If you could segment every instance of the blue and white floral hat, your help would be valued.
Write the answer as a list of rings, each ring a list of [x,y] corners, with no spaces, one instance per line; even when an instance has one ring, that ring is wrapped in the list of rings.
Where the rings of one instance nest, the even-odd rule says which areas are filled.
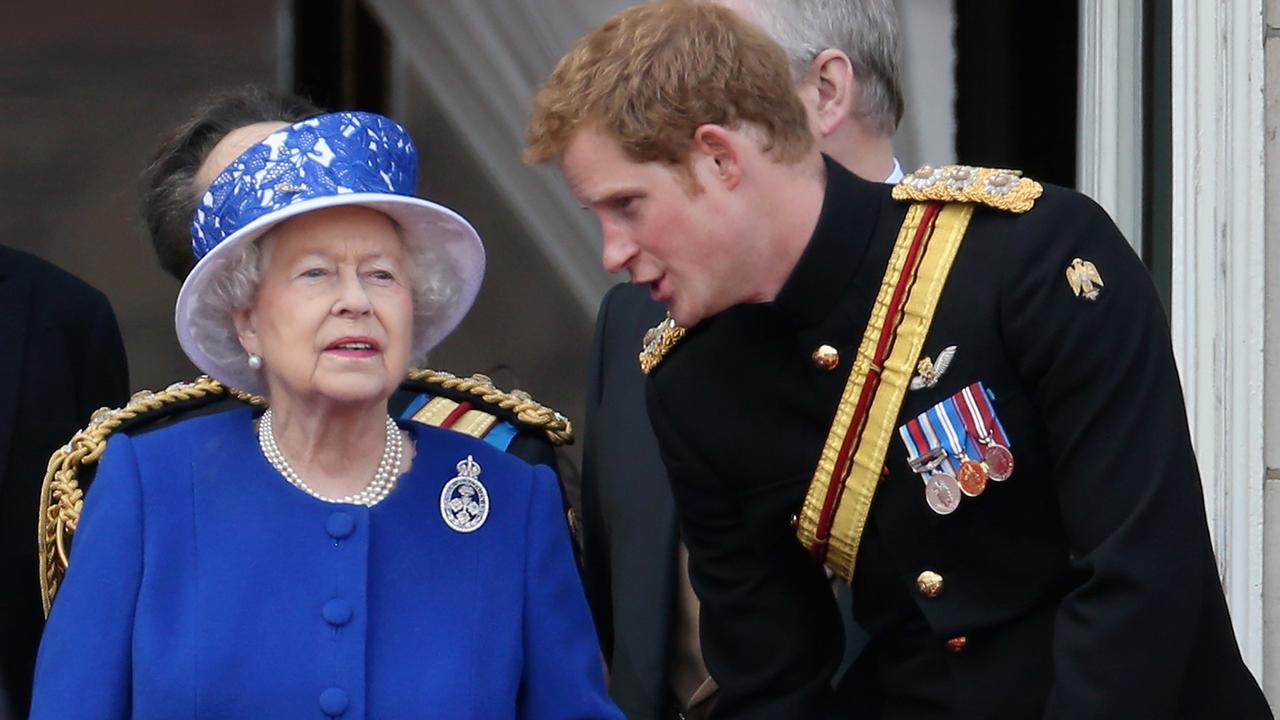
[[[240,155],[216,178],[200,201],[192,224],[193,249],[197,262],[179,292],[175,314],[177,332],[182,349],[202,371],[226,384],[250,391],[264,390],[261,377],[244,362],[244,354],[225,352],[225,342],[209,342],[206,337],[235,330],[198,327],[209,322],[200,305],[211,284],[219,281],[235,248],[257,239],[279,223],[303,213],[336,206],[361,205],[383,212],[398,225],[415,267],[428,267],[439,276],[439,304],[426,313],[416,311],[412,355],[420,359],[454,329],[472,305],[483,277],[486,256],[480,238],[468,221],[452,210],[416,196],[417,150],[403,128],[386,117],[366,112],[340,112],[311,118],[278,130]]]

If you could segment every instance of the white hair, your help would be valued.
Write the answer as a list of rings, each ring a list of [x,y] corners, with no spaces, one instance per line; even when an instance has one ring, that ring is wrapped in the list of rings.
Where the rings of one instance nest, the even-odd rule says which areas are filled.
[[[892,0],[737,0],[753,11],[760,26],[783,47],[792,65],[792,71],[796,80],[802,79],[817,55],[829,47],[839,50],[848,55],[861,92],[859,113],[873,129],[887,137],[895,132],[905,110],[900,78],[901,48],[898,16]]]
[[[209,259],[212,265],[207,271],[209,280],[192,308],[189,325],[192,338],[196,344],[213,362],[222,367],[242,366],[248,362],[248,353],[241,344],[234,320],[234,312],[252,306],[256,300],[263,272],[270,261],[272,232]],[[413,323],[410,364],[420,361],[430,349],[426,335],[437,315],[456,299],[463,283],[461,276],[440,250],[437,244],[427,241],[414,242],[396,225],[396,231],[405,249],[409,264],[408,280],[413,306]],[[246,391],[262,393],[266,391],[265,382],[257,387],[238,388]]]

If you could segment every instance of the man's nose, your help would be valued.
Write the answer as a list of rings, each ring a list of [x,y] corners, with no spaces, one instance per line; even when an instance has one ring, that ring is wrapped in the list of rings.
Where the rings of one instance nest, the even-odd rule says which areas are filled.
[[[603,250],[602,258],[604,268],[607,272],[616,273],[624,271],[638,253],[638,247],[622,232],[605,225],[602,230]]]

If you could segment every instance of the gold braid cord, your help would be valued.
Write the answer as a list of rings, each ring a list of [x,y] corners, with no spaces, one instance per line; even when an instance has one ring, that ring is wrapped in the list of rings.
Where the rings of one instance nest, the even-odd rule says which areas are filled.
[[[409,372],[409,379],[472,395],[488,404],[513,413],[520,424],[529,428],[542,431],[553,445],[559,446],[571,444],[574,438],[572,424],[564,415],[536,401],[526,392],[518,389],[508,392],[498,389],[487,375],[476,374],[464,379],[451,373],[427,369],[416,369]]]
[[[101,408],[94,412],[87,427],[77,432],[67,444],[54,452],[49,461],[42,484],[38,525],[38,536],[41,592],[46,616],[64,575],[68,562],[68,540],[75,531],[82,511],[84,491],[79,481],[80,468],[96,464],[105,449],[108,437],[124,423],[169,404],[203,397],[228,394],[228,387],[206,376],[202,376],[192,382],[177,383],[160,392],[142,391],[134,394],[124,407],[115,409]],[[249,404],[265,404],[261,397],[231,389],[230,393]]]

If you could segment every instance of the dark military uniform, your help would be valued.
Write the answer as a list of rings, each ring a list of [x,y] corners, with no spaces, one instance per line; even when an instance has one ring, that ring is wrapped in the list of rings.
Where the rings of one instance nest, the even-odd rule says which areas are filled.
[[[1016,460],[1015,473],[944,517],[931,510],[896,432],[862,538],[853,584],[855,620],[870,633],[870,645],[842,683],[830,685],[841,656],[840,619],[822,568],[798,542],[791,521],[805,496],[908,205],[828,160],[826,197],[814,236],[774,304],[734,306],[691,329],[649,376],[648,407],[669,473],[702,607],[703,652],[722,693],[716,715],[722,718],[1271,718],[1258,685],[1241,660],[1218,579],[1168,329],[1147,271],[1101,208],[1079,194],[1051,186],[1025,215],[978,207],[951,270],[922,353],[930,358],[955,345],[951,363],[934,386],[906,393],[898,426],[976,381],[989,387]],[[1092,262],[1105,283],[1094,302],[1076,294],[1064,273],[1076,258]],[[828,370],[812,355],[824,343],[838,350],[840,361]]]

